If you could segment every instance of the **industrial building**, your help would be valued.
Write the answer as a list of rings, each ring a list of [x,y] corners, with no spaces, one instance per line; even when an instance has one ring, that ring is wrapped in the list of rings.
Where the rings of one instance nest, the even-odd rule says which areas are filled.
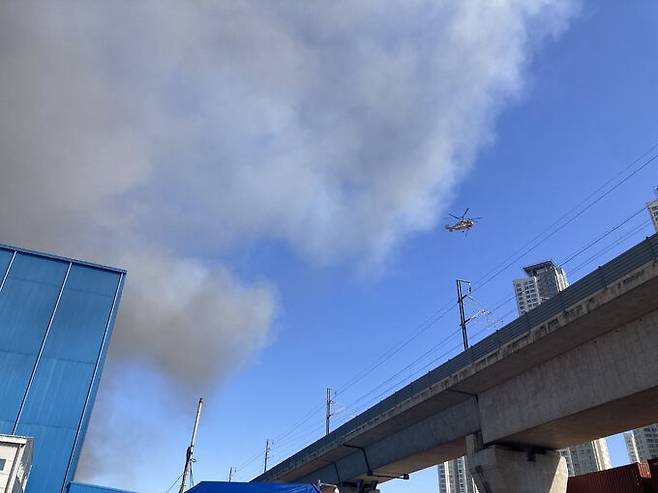
[[[0,434],[29,437],[33,448],[32,464],[26,489],[27,493],[66,493],[75,472],[95,398],[121,295],[125,271],[61,257],[0,245],[0,385]]]

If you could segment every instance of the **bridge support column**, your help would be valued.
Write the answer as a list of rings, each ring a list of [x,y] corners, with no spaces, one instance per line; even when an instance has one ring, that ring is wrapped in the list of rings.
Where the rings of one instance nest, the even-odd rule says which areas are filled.
[[[472,445],[478,439],[471,439],[471,447],[467,438],[468,461],[469,469],[480,493],[501,493],[505,492],[526,493],[566,493],[567,489],[568,472],[565,459],[557,452],[553,451],[534,452],[530,447],[528,451],[513,449],[499,445],[493,445],[476,451]]]

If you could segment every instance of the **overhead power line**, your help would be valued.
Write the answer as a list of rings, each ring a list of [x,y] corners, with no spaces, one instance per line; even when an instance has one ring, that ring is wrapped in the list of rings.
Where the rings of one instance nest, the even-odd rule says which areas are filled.
[[[578,209],[582,204],[588,200],[583,201],[577,206],[573,208],[535,238],[540,240],[533,242],[533,240],[525,245],[532,245],[516,256],[511,261],[506,263],[492,274],[483,276],[477,283],[477,287],[473,290],[479,290],[521,259],[554,236],[611,193],[638,173],[658,159],[658,154],[652,156],[614,185],[579,210],[563,223],[553,228],[552,226],[559,224],[562,220]],[[594,194],[590,194],[587,198],[591,198]],[[602,190],[605,185],[596,190]],[[607,184],[615,180],[608,180]]]

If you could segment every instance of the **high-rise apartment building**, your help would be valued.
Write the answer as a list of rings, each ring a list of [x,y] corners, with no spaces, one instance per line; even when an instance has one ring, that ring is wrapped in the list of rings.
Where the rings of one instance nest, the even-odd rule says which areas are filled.
[[[544,301],[548,300],[559,292],[566,288],[569,285],[565,271],[551,260],[524,267],[527,277],[514,280],[513,282],[518,311],[520,316],[536,307]]]
[[[593,441],[560,450],[560,454],[566,459],[569,476],[577,476],[608,469],[612,467],[607,443],[605,439],[598,439]]]
[[[641,462],[639,458],[639,455],[635,441],[633,431],[623,432],[623,435],[628,454],[630,463],[637,463]]]
[[[654,424],[643,427],[624,433],[624,437],[629,456],[630,462],[645,462],[651,459],[658,458],[658,424]]]
[[[30,437],[33,441],[33,459],[27,487],[27,493],[63,493],[74,475],[94,401],[118,306],[125,275],[125,271],[0,245],[0,434]]]
[[[438,475],[439,493],[478,493],[477,488],[468,469],[465,456],[438,465]]]

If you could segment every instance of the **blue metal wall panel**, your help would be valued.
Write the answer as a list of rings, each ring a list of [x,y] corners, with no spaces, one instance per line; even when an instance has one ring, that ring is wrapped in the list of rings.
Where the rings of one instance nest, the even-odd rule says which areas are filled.
[[[124,272],[23,251],[17,251],[12,263],[13,251],[2,248],[0,252],[0,281],[10,265],[0,296],[0,378],[0,432],[21,434],[34,437],[33,465],[27,493],[54,492],[63,491],[73,475],[91,411],[115,315]]]
[[[61,471],[65,469],[69,458],[68,454],[73,446],[74,436],[69,428],[59,428],[37,424],[31,424],[20,427],[21,433],[34,438],[33,464],[28,483],[27,491],[33,493],[60,493],[61,487],[62,475]]]
[[[4,375],[0,382],[0,393],[2,400],[0,407],[0,430],[5,433],[12,433],[28,384],[49,321],[54,309],[57,298],[67,267],[66,263],[26,255],[18,254],[12,264],[0,295],[0,374]]]
[[[0,283],[3,278],[11,261],[13,255],[13,251],[0,248]]]
[[[112,303],[109,307],[109,315],[105,320],[104,332],[100,335],[102,344],[99,350],[94,370],[94,375],[87,393],[87,397],[79,423],[76,439],[67,469],[65,481],[69,482],[73,479],[88,426],[100,381],[100,375],[104,365],[116,317],[119,302],[122,292],[125,273],[120,273],[110,282],[111,276],[104,276],[106,283],[104,291],[100,292],[104,284],[96,281],[91,269],[80,271],[80,276],[74,276],[72,287],[77,287],[77,279],[86,279],[87,286],[91,285],[95,287],[95,293],[107,296],[112,295]]]

